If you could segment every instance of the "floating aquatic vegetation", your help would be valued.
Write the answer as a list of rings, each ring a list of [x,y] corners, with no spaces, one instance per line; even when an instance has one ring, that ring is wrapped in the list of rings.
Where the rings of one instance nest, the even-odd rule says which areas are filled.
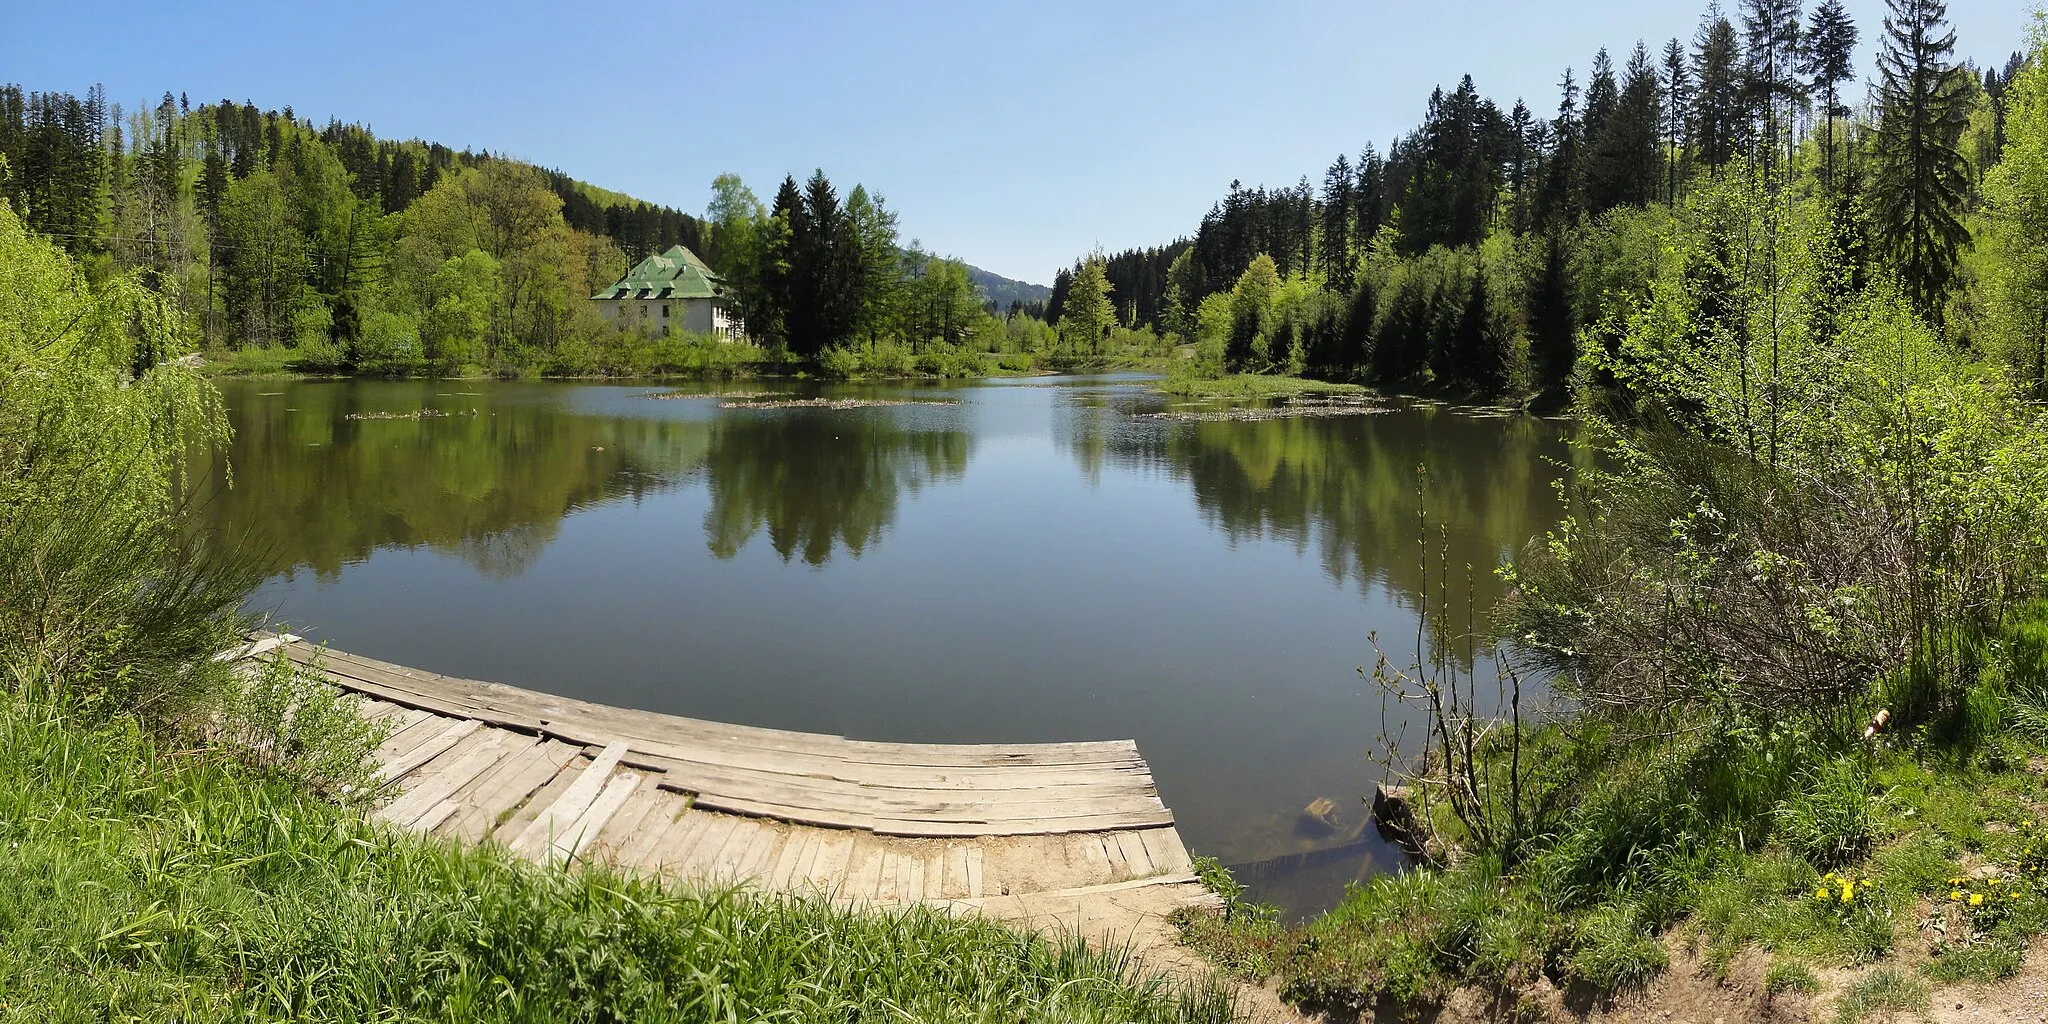
[[[345,414],[344,419],[349,420],[413,420],[448,416],[453,414],[444,411],[428,408],[404,412],[354,412]]]
[[[646,394],[640,397],[657,400],[710,399],[737,400],[747,400],[773,396],[780,393],[764,391],[705,392],[667,391]]]
[[[734,409],[766,409],[815,408],[841,410],[882,407],[919,406],[956,406],[960,402],[949,400],[900,400],[811,398],[768,401],[722,401],[719,408]]]
[[[1297,418],[1321,418],[1380,414],[1391,410],[1370,397],[1347,396],[1343,397],[1300,397],[1279,405],[1191,411],[1166,411],[1143,414],[1139,418],[1171,421],[1220,422],[1230,421],[1243,422]]]

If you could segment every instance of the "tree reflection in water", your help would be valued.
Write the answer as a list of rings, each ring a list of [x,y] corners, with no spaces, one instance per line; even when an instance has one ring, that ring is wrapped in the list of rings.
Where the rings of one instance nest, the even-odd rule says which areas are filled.
[[[764,527],[771,547],[786,563],[796,557],[811,566],[825,565],[838,545],[857,558],[890,529],[904,494],[915,494],[929,483],[961,479],[972,451],[968,432],[957,427],[905,427],[905,420],[928,419],[889,409],[868,409],[848,414],[810,410],[743,412],[717,420],[703,468],[708,477],[711,503],[703,521],[707,543],[714,556],[729,560]]]

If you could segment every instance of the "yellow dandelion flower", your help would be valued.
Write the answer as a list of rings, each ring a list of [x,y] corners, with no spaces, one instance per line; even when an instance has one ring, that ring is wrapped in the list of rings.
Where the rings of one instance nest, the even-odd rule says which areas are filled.
[[[1964,897],[1964,893],[1959,889],[1955,889],[1949,894],[1951,900],[1958,901],[1962,900]]]
[[[1969,904],[1974,907],[1983,905],[1984,900],[1984,894],[1972,894],[1969,900]]]

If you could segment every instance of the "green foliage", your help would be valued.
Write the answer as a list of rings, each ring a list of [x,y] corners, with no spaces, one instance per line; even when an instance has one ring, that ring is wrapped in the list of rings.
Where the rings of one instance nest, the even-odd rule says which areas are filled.
[[[2006,90],[2003,158],[1985,177],[1983,188],[1990,216],[1987,232],[1997,257],[1990,284],[1993,292],[1986,328],[1993,339],[1992,347],[2031,380],[2036,396],[2048,396],[2048,15],[2036,13],[2028,61]]]
[[[358,702],[324,681],[316,669],[301,669],[281,651],[269,655],[235,684],[222,688],[207,716],[206,737],[251,766],[303,785],[347,804],[373,800],[381,787],[372,755],[388,736],[389,724],[366,721],[357,711]]]
[[[664,889],[643,878],[534,868],[496,849],[466,850],[372,825],[281,777],[218,754],[163,751],[148,735],[127,726],[92,728],[23,710],[0,703],[0,878],[0,1001],[19,1018],[62,1023],[105,1019],[502,1021],[942,1019],[946,1020],[1227,1021],[1229,1001],[1217,990],[1181,988],[1145,974],[1128,955],[1011,931],[988,921],[930,912],[851,914],[815,900],[768,899],[741,892]]]
[[[1099,252],[1082,263],[1072,282],[1056,326],[1061,355],[1070,358],[1099,355],[1116,318],[1104,261]]]
[[[226,425],[218,395],[197,373],[175,361],[189,348],[182,322],[161,298],[128,277],[90,288],[71,259],[53,245],[27,236],[11,209],[0,209],[0,479],[0,691],[33,684],[56,688],[75,706],[169,718],[199,696],[219,675],[209,658],[237,635],[237,607],[261,574],[217,537],[182,530],[172,516],[192,498],[188,465],[226,437]]]
[[[1829,283],[1839,271],[1815,211],[1735,183],[1697,194],[1650,297],[1636,306],[1613,351],[1589,353],[1590,400],[1607,413],[1603,427],[1590,432],[1608,466],[1573,483],[1573,517],[1515,568],[1523,599],[1514,609],[1517,635],[1573,680],[1575,695],[1604,708],[1740,707],[1761,716],[1814,717],[1843,730],[1857,725],[1845,711],[1888,672],[1924,682],[1921,699],[1891,709],[1914,722],[1959,704],[1975,681],[1969,638],[1994,630],[1996,608],[2040,585],[2048,534],[2035,510],[2048,498],[2048,431],[2004,383],[1934,336],[1899,297],[1881,287],[1842,299]]]

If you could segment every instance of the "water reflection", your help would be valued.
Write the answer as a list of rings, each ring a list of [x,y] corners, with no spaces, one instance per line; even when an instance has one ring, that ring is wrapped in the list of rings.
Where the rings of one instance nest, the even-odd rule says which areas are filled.
[[[1135,469],[1161,469],[1189,484],[1202,519],[1234,545],[1256,540],[1276,540],[1316,554],[1330,580],[1386,588],[1405,609],[1441,614],[1453,636],[1462,636],[1506,594],[1495,569],[1558,520],[1559,505],[1552,489],[1559,461],[1573,456],[1562,440],[1564,424],[1522,416],[1478,416],[1445,407],[1419,405],[1380,415],[1262,419],[1250,421],[1131,421],[1130,412],[1151,406],[1140,398],[1078,400],[1063,421],[1066,446],[1087,478],[1099,478],[1104,460]]]
[[[959,481],[967,470],[971,448],[968,432],[957,427],[905,427],[905,417],[890,409],[870,409],[844,413],[815,410],[762,411],[740,410],[717,420],[703,468],[709,482],[710,506],[703,519],[708,549],[721,560],[734,557],[764,527],[771,547],[786,563],[797,557],[812,567],[823,566],[839,546],[856,558],[882,538],[896,518],[902,498],[936,481]]]
[[[219,490],[207,509],[210,519],[277,553],[285,570],[310,569],[325,581],[378,548],[426,548],[458,557],[490,578],[505,579],[523,573],[554,538],[563,518],[579,508],[670,487],[710,445],[709,426],[701,422],[574,415],[545,388],[468,384],[476,393],[452,392],[446,383],[261,383],[232,383],[225,388],[234,434],[231,486]]]
[[[233,481],[209,506],[209,517],[280,553],[285,572],[308,568],[325,581],[378,548],[426,548],[457,557],[487,577],[502,580],[524,573],[556,537],[561,520],[580,508],[672,489],[693,476],[707,480],[712,503],[702,522],[705,545],[720,559],[732,558],[760,531],[781,559],[822,567],[838,548],[858,557],[888,532],[903,499],[935,481],[958,481],[966,472],[972,445],[955,409],[833,411],[829,409],[718,410],[716,396],[658,403],[632,392],[637,404],[579,403],[550,385],[463,384],[396,382],[253,384],[229,383]]]

